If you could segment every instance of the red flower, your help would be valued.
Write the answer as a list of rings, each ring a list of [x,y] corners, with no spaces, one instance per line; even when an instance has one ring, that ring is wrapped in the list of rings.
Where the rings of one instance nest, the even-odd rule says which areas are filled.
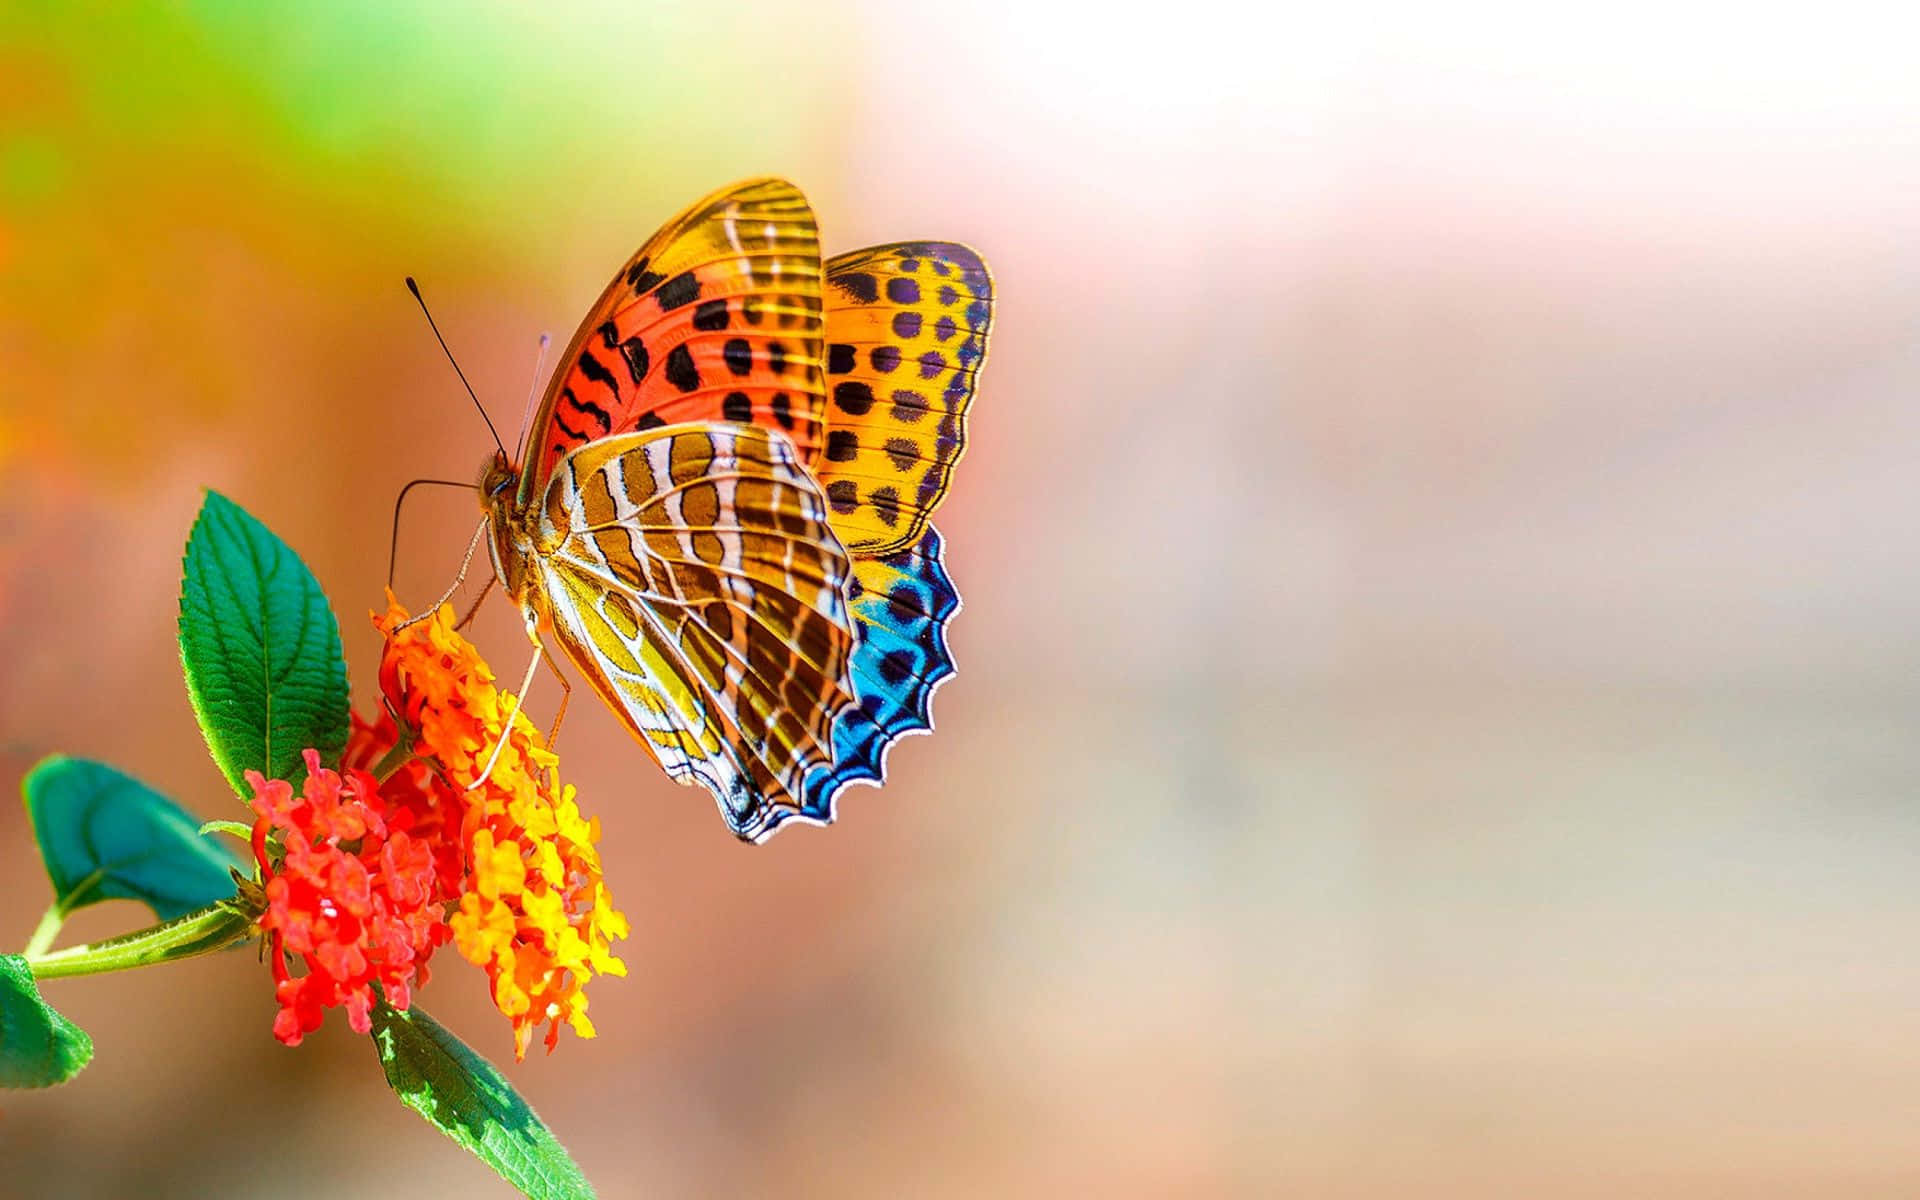
[[[405,795],[385,796],[365,770],[349,769],[345,775],[323,768],[315,751],[305,752],[308,775],[302,794],[296,798],[289,783],[247,772],[257,818],[252,839],[268,902],[259,924],[269,937],[279,1011],[274,1023],[275,1037],[292,1046],[320,1026],[326,1008],[344,1007],[355,1032],[368,1033],[374,983],[397,1009],[408,1008],[413,988],[427,981],[427,959],[452,935],[444,918],[440,865],[436,853],[439,812],[417,806]],[[277,831],[285,849],[277,863],[270,857],[269,836]],[[306,973],[292,976],[288,958],[301,959]]]
[[[397,1008],[406,1008],[435,948],[451,939],[462,956],[487,972],[496,1006],[510,1020],[517,1059],[543,1024],[549,1052],[566,1024],[582,1037],[593,1037],[584,986],[597,975],[627,973],[611,944],[629,931],[606,888],[596,847],[600,826],[580,812],[571,786],[560,783],[556,757],[524,715],[508,723],[513,698],[496,690],[488,664],[454,628],[448,608],[412,625],[391,597],[389,612],[374,622],[386,638],[379,679],[388,710],[406,723],[406,754],[393,753],[403,736],[392,714],[370,723],[355,715],[339,773],[322,768],[315,752],[307,751],[308,781],[299,798],[288,783],[247,775],[255,791],[254,845],[268,901],[260,925],[269,934],[279,1004],[275,1035],[291,1046],[319,1026],[327,1007],[344,1007],[355,1031],[368,1032],[375,983]],[[467,787],[502,740],[499,758],[484,783]],[[276,859],[268,836],[276,831],[284,847]],[[302,961],[306,973],[293,977],[288,960]]]

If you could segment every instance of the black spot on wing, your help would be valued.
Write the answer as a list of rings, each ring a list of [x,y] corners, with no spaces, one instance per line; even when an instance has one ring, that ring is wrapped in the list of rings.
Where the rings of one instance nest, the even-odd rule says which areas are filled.
[[[912,584],[900,583],[890,592],[888,600],[890,613],[895,623],[903,628],[910,627],[917,619],[927,616],[926,603],[920,593]]]
[[[696,308],[692,323],[695,328],[704,331],[721,331],[727,329],[729,322],[728,303],[725,298],[704,301]]]
[[[665,373],[667,380],[684,393],[689,393],[700,387],[700,377],[689,350],[684,343],[671,350],[666,358]]]
[[[858,434],[852,430],[836,429],[829,432],[825,453],[827,460],[834,462],[849,462],[854,460],[859,450]]]
[[[896,687],[903,683],[913,674],[915,663],[913,656],[905,650],[896,650],[884,655],[879,664],[879,673],[888,685]]]
[[[608,412],[592,402],[579,399],[570,388],[563,392],[563,397],[569,405],[582,415],[589,417],[599,425],[601,435],[611,431],[611,419]]]
[[[847,380],[835,385],[833,396],[835,404],[843,411],[853,416],[862,416],[870,410],[874,400],[871,387],[866,383],[855,380]]]
[[[631,266],[626,273],[625,282],[638,294],[644,294],[660,284],[665,277],[648,269],[649,259],[642,258]]]
[[[619,350],[626,362],[631,380],[637,385],[643,381],[650,367],[650,356],[641,338],[637,335],[620,343]]]
[[[553,422],[571,442],[580,443],[588,440],[588,434],[569,426],[563,419],[557,406],[553,415]],[[562,399],[572,402],[574,406],[578,408],[578,402],[574,398],[570,388],[562,388]]]
[[[620,394],[619,387],[614,376],[598,359],[591,350],[583,349],[579,356],[577,365],[588,381],[605,386],[618,400]]]
[[[897,437],[887,439],[885,450],[891,463],[896,471],[905,472],[912,468],[919,460],[919,447],[912,439]]]
[[[878,299],[878,285],[873,275],[862,272],[852,272],[829,277],[829,283],[838,288],[851,299],[862,304],[871,304]]]
[[[892,415],[895,420],[908,424],[918,423],[931,409],[926,397],[917,391],[906,389],[895,389],[892,394]]]
[[[655,296],[660,309],[664,312],[680,307],[697,299],[701,289],[700,280],[689,270],[674,277],[661,285]]]

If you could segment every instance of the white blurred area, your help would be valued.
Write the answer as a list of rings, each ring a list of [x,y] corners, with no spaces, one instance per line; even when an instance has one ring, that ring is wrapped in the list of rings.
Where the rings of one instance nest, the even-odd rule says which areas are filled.
[[[827,7],[806,62],[836,84],[801,101],[831,135],[777,163],[705,142],[701,169],[793,171],[816,196],[830,250],[920,235],[973,242],[994,265],[998,322],[965,465],[940,520],[966,606],[952,634],[962,673],[939,696],[939,735],[902,744],[887,791],[853,793],[835,830],[785,834],[760,853],[728,844],[704,798],[659,781],[607,717],[574,707],[561,750],[606,827],[610,878],[635,921],[634,978],[595,987],[601,1036],[513,1074],[607,1196],[1908,1196],[1920,1194],[1920,470],[1920,83],[1910,19],[1890,6],[1270,6],[1200,1],[1170,6],[863,3]],[[71,652],[7,640],[16,686],[74,697],[70,715],[7,709],[16,740],[112,756],[87,707],[134,685],[166,696],[168,726],[140,727],[134,767],[193,779],[167,643],[174,549],[203,482],[246,495],[253,450],[238,427],[161,468],[153,503],[91,513],[103,525],[147,514],[160,532],[88,539],[47,500],[32,515],[74,541],[69,579],[125,585],[64,598],[120,664],[73,681]],[[263,972],[239,955],[194,967],[233,1032],[192,1106],[241,1095],[295,1152],[286,1195],[485,1193],[492,1179],[383,1098],[367,1050],[335,1029],[295,1055],[268,1044]],[[303,345],[303,369],[410,450],[404,462],[332,445],[322,499],[274,511],[338,598],[360,681],[373,662],[357,613],[379,595],[387,502],[401,480],[478,461],[479,436],[401,297]],[[515,409],[533,334],[564,336],[612,262],[683,197],[651,177],[660,205],[592,216],[571,193],[527,214],[505,299],[444,263],[440,313],[483,391]],[[80,1112],[146,1131],[199,1050],[147,1046],[141,1024],[189,984],[142,978],[53,997],[103,1042],[100,1064],[47,1102],[10,1101],[0,1138],[66,1138],[99,1194],[124,1194],[159,1151],[79,1130]],[[792,13],[673,7],[679,37],[769,60],[800,39]],[[462,500],[408,528],[403,594],[431,597],[472,526]],[[451,961],[425,1002],[492,1055],[506,1044],[482,997]],[[587,17],[505,9],[533,54],[565,55]],[[207,1183],[178,1149],[171,1195],[258,1193],[238,1164]],[[525,661],[512,616],[495,607],[479,630],[503,677]],[[384,1146],[377,1175],[336,1144]],[[39,902],[25,892],[7,910],[24,932]],[[170,1145],[211,1146],[180,1117]],[[722,180],[679,169],[686,197]]]
[[[1920,1188],[1909,1118],[1920,1096],[1914,1012],[1920,627],[1920,90],[1907,20],[1721,6],[1295,8],[1200,3],[1137,22],[1072,6],[991,6],[975,25],[979,87],[917,88],[914,59],[893,61],[855,143],[924,149],[927,172],[869,176],[861,199],[878,215],[934,208],[993,235],[1004,306],[995,368],[1021,388],[986,392],[974,467],[997,485],[953,503],[1003,513],[1005,568],[972,584],[968,650],[986,622],[1005,695],[1053,685],[1009,714],[1004,761],[1034,780],[1021,886],[989,885],[1000,916],[973,975],[989,980],[985,1012],[1019,1014],[989,1090],[1058,1112],[1038,1176],[1063,1191],[1333,1195],[1908,1195]],[[880,43],[923,17],[915,7],[876,6]]]

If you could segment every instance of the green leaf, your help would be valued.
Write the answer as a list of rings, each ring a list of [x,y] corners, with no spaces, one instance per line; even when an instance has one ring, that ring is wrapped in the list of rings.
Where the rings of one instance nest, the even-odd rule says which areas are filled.
[[[578,1166],[496,1068],[416,1007],[400,1013],[382,1000],[373,1010],[373,1035],[389,1084],[404,1104],[413,1109],[527,1195],[538,1200],[594,1196]]]
[[[189,695],[212,755],[239,795],[249,795],[243,773],[249,769],[299,785],[305,777],[302,750],[314,747],[328,763],[338,759],[349,728],[347,676],[337,623],[317,582],[298,556],[257,520],[222,495],[209,491],[188,541],[180,599],[180,647]]]
[[[170,800],[123,773],[98,762],[54,756],[38,764],[23,783],[26,808],[62,914],[106,899],[123,898],[146,902],[161,920],[169,920],[235,894],[231,870],[249,868],[222,844],[199,834],[194,820]]]
[[[0,955],[0,1088],[41,1088],[63,1083],[85,1068],[93,1055],[91,1038],[42,1000],[26,960],[16,955]]]

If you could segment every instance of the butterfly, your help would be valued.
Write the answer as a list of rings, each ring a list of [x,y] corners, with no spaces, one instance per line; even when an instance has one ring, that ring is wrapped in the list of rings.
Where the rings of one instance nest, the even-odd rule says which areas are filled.
[[[931,694],[954,670],[944,632],[960,604],[931,521],[966,444],[966,415],[984,359],[992,312],[991,276],[977,253],[956,243],[903,241],[822,260],[814,213],[794,184],[773,178],[744,181],[698,200],[649,239],[605,288],[561,357],[530,426],[521,462],[497,452],[482,470],[481,495],[494,570],[543,653],[546,634],[672,779],[710,789],[732,833],[759,842],[790,820],[826,824],[847,785],[882,780],[888,747],[904,734],[931,729]]]

